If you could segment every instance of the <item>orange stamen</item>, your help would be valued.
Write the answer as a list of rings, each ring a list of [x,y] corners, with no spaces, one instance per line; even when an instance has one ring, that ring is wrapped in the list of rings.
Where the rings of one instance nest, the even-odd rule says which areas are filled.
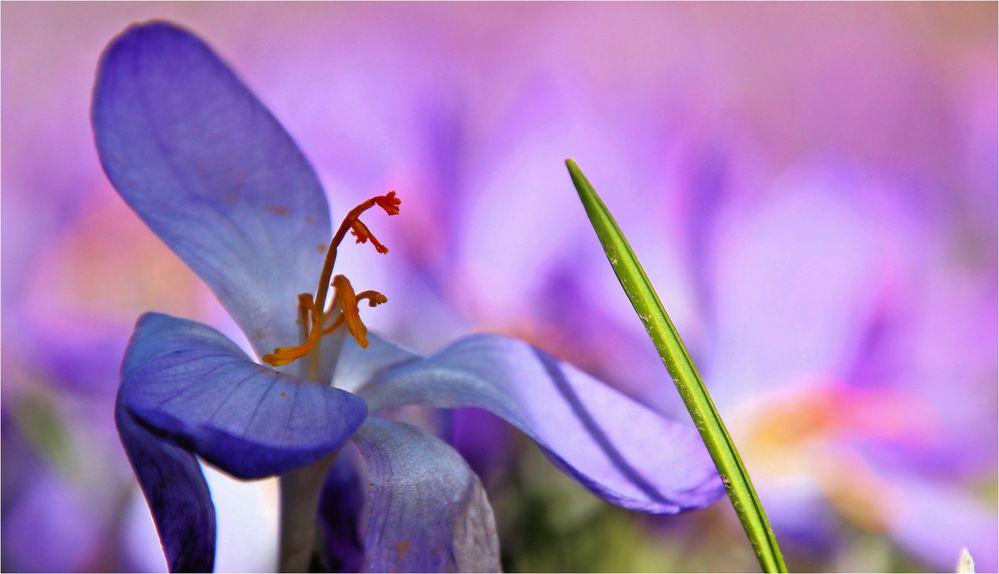
[[[388,300],[382,293],[370,290],[355,293],[351,284],[343,275],[338,275],[330,281],[335,263],[338,247],[349,231],[355,236],[357,244],[370,241],[378,252],[387,254],[388,248],[379,242],[360,218],[363,213],[374,206],[378,206],[391,216],[399,214],[401,201],[393,190],[384,195],[373,197],[358,205],[347,214],[331,240],[314,298],[307,293],[299,294],[299,322],[303,327],[304,342],[296,346],[275,348],[274,352],[263,356],[263,361],[274,366],[284,365],[309,355],[319,343],[323,335],[330,333],[345,323],[348,330],[362,348],[368,345],[366,336],[367,330],[359,316],[358,305],[359,300],[367,299],[371,308],[384,303]],[[334,287],[334,307],[340,307],[340,313],[332,323],[326,328],[326,301],[330,285]]]
[[[321,329],[313,329],[311,331],[307,339],[303,344],[295,346],[276,348],[273,353],[265,355],[260,359],[273,366],[280,366],[289,363],[306,356],[311,352],[320,338]]]
[[[322,334],[325,335],[331,333],[344,324],[345,320],[345,315],[341,312],[336,319],[330,326],[323,330]]]
[[[387,302],[387,297],[377,291],[369,290],[356,294],[356,300],[359,301],[366,299],[369,301],[369,307],[374,307]],[[330,326],[323,330],[323,335],[329,334],[344,324],[346,319],[345,314],[341,311],[334,322]]]
[[[332,271],[336,261],[337,248],[344,238],[349,229],[353,229],[354,224],[365,211],[377,205],[383,209],[388,215],[398,215],[401,202],[393,190],[384,196],[377,196],[359,204],[348,213],[332,238],[317,288],[315,300],[317,312],[321,314],[325,308],[326,298],[332,275]]]

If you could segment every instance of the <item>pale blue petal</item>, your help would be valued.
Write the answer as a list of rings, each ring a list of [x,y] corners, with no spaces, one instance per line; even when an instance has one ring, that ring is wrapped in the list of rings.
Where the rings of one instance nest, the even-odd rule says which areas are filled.
[[[517,427],[540,445],[557,465],[602,497],[624,507],[655,513],[671,513],[706,506],[723,494],[723,486],[701,440],[692,427],[666,419],[646,407],[575,368],[522,341],[494,335],[479,335],[462,339],[429,358],[407,362],[383,371],[358,393],[367,401],[371,412],[404,404],[423,404],[439,407],[477,407],[489,410]],[[663,392],[673,392],[666,381],[662,381]]]

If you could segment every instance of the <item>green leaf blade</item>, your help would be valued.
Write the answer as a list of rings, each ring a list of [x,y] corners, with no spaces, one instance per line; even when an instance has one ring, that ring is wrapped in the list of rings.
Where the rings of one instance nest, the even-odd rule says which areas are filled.
[[[731,501],[762,568],[766,572],[787,572],[783,557],[769,521],[735,446],[677,331],[632,249],[610,213],[574,160],[568,158],[566,165],[591,223],[618,279],[655,345],[721,476]]]

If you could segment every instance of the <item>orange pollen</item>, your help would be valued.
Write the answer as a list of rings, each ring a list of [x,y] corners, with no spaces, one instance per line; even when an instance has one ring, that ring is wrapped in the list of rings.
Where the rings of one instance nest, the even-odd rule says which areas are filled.
[[[273,366],[281,366],[307,356],[319,345],[322,336],[333,332],[343,324],[362,348],[368,347],[367,330],[359,315],[358,302],[366,299],[371,308],[387,302],[387,298],[377,291],[369,290],[356,293],[346,276],[337,275],[331,279],[338,248],[349,230],[354,236],[357,244],[370,242],[379,253],[388,253],[388,248],[381,243],[360,219],[362,213],[375,206],[381,207],[390,216],[399,214],[401,201],[393,190],[384,195],[371,198],[353,208],[346,216],[331,240],[315,296],[305,293],[299,295],[298,308],[298,322],[302,326],[304,342],[300,345],[278,348],[262,357],[263,361]],[[328,291],[331,285],[334,289],[332,308],[326,309]],[[332,316],[333,309],[339,310],[335,319],[327,326],[327,319]]]

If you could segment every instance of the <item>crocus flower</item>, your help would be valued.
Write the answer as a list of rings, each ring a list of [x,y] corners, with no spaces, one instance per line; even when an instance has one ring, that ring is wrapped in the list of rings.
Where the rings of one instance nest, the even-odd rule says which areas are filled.
[[[626,508],[665,514],[706,506],[720,495],[723,488],[697,435],[688,427],[666,419],[575,368],[519,340],[489,335],[467,337],[424,359],[366,332],[357,303],[383,304],[387,297],[372,290],[356,292],[344,275],[332,275],[338,246],[348,233],[387,252],[360,217],[375,206],[394,216],[400,203],[394,192],[370,199],[349,212],[327,247],[331,227],[325,195],[311,166],[279,123],[206,45],[186,31],[164,22],[133,26],[114,41],[103,56],[95,87],[92,117],[98,150],[105,170],[118,192],[143,220],[212,289],[266,364],[254,362],[240,347],[210,326],[153,312],[140,317],[124,359],[115,414],[120,437],[150,507],[171,570],[209,570],[214,562],[215,513],[198,458],[242,480],[282,475],[283,525],[296,536],[283,541],[283,568],[304,568],[311,552],[312,530],[320,486],[344,484],[343,497],[324,496],[323,509],[354,508],[359,520],[344,526],[340,516],[322,516],[327,534],[363,549],[361,566],[369,570],[488,570],[500,567],[492,511],[478,480],[454,449],[422,429],[372,414],[404,404],[484,408],[505,419],[535,441],[558,467],[603,498]],[[367,489],[358,495],[350,473],[361,475],[351,454],[330,460],[350,440],[365,460]],[[306,294],[319,277],[315,295]]]

